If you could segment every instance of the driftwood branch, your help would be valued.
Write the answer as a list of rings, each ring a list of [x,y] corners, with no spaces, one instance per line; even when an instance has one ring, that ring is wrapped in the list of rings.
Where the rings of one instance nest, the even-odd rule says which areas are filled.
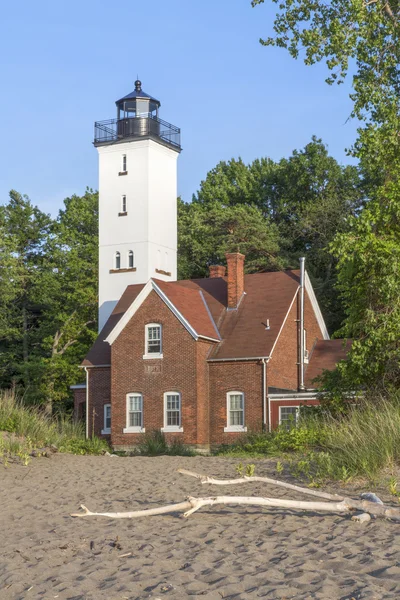
[[[336,494],[331,494],[317,490],[302,487],[265,477],[252,476],[250,477],[245,476],[240,478],[230,479],[215,479],[211,477],[193,472],[183,469],[178,469],[178,472],[182,474],[197,478],[202,484],[225,485],[232,485],[256,482],[266,483],[295,491],[316,497],[320,497],[328,500],[339,501],[344,500],[344,497]]]

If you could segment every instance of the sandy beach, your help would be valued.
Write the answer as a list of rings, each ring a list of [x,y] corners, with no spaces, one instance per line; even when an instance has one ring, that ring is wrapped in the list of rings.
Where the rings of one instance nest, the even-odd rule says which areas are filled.
[[[238,460],[215,457],[169,457],[147,458],[96,457],[55,454],[50,459],[36,458],[26,467],[20,465],[0,466],[1,500],[0,600],[37,599],[81,600],[167,598],[203,598],[207,600],[261,598],[275,599],[376,600],[400,598],[400,527],[393,522],[378,520],[362,526],[341,515],[298,513],[276,509],[262,510],[250,507],[224,507],[204,508],[187,519],[174,514],[131,520],[113,520],[97,517],[75,519],[68,516],[83,503],[92,511],[125,511],[182,501],[189,494],[200,496],[220,494],[241,495],[268,495],[278,497],[306,499],[290,492],[256,483],[223,488],[205,485],[175,472],[180,467],[221,477],[234,477]],[[272,476],[274,461],[256,461],[256,475]]]

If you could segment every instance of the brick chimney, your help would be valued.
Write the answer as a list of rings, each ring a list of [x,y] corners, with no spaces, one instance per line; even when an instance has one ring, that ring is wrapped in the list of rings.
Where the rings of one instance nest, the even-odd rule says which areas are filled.
[[[221,265],[211,265],[213,266],[209,266],[209,277],[211,278],[215,278],[224,277],[226,273],[226,267]]]
[[[244,263],[245,255],[238,253],[229,253],[225,254],[227,262],[228,306],[229,309],[236,309],[238,306],[244,292]]]

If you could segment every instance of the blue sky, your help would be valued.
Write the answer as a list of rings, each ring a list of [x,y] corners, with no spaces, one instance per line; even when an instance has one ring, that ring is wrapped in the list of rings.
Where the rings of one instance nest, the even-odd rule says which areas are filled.
[[[283,50],[262,47],[257,40],[271,33],[275,5],[269,0],[253,10],[249,0],[129,0],[121,4],[104,0],[35,0],[21,0],[17,3],[7,2],[2,7],[0,54],[2,141],[0,148],[0,203],[6,202],[11,188],[28,195],[42,210],[56,214],[65,197],[74,193],[82,194],[87,186],[97,189],[97,152],[92,145],[94,121],[115,117],[115,101],[133,90],[137,72],[143,83],[143,89],[162,101],[160,117],[182,128],[183,150],[178,163],[178,191],[187,202],[206,175],[219,161],[241,156],[246,163],[265,155],[277,160],[306,145],[314,133],[328,144],[330,153],[343,163],[350,161],[345,152],[355,139],[356,123],[347,121],[350,113],[349,85],[331,87],[325,84],[326,70],[321,64],[310,68],[294,60]]]

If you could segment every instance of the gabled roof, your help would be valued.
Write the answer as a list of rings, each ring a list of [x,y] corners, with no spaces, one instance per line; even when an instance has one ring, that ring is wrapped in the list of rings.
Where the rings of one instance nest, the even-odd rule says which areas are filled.
[[[314,388],[317,386],[313,382],[314,379],[322,374],[323,370],[334,370],[339,361],[345,359],[351,347],[352,340],[335,339],[331,340],[318,340],[311,354],[309,363],[306,368],[305,373],[305,383],[307,388]]]
[[[151,292],[155,291],[175,315],[182,324],[196,340],[201,337],[215,341],[219,341],[220,337],[204,298],[200,290],[180,288],[177,287],[176,282],[172,283],[163,282],[159,280],[150,279],[140,292],[122,317],[108,335],[106,340],[110,345],[114,342],[127,324]]]
[[[166,282],[154,279],[145,284],[128,286],[90,351],[81,366],[92,366],[109,365],[111,358],[110,344],[119,334],[151,291],[155,291],[193,336],[213,340],[215,344],[210,355],[209,360],[225,360],[243,358],[258,358],[270,356],[292,303],[299,289],[299,271],[283,271],[245,275],[244,281],[245,294],[237,310],[227,310],[227,278],[211,278]],[[327,337],[325,325],[321,314],[319,320],[322,337]],[[309,296],[312,289],[310,284],[306,286]],[[265,327],[269,321],[269,330]]]

